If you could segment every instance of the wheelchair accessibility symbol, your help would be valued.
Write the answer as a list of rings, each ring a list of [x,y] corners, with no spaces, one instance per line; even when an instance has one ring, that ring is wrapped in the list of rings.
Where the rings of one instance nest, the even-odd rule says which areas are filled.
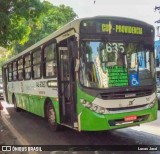
[[[130,85],[133,86],[139,86],[139,83],[138,74],[130,74]]]

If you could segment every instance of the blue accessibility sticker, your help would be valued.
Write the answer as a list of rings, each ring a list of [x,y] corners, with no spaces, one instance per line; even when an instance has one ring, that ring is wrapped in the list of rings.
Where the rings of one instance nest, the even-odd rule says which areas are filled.
[[[136,73],[132,74],[129,75],[130,79],[130,85],[133,86],[139,86],[140,85],[139,80],[138,74]]]

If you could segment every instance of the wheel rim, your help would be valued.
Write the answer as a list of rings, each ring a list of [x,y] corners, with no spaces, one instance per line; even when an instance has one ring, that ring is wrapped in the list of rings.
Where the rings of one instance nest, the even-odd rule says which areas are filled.
[[[53,109],[54,108],[49,108],[49,114],[48,118],[49,122],[52,126],[55,125],[55,113]]]

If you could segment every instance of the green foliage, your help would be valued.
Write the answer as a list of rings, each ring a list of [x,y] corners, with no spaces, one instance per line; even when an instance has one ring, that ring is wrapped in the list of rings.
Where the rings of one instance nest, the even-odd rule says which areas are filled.
[[[9,58],[15,54],[16,54],[22,51],[27,48],[41,39],[45,37],[73,19],[77,16],[73,10],[73,9],[68,6],[62,5],[58,6],[54,6],[54,5],[46,1],[40,2],[40,0],[0,0],[0,18],[1,20],[0,25],[0,66]],[[1,47],[4,47],[8,50],[1,50],[2,48]]]
[[[13,54],[11,50],[8,50],[2,47],[0,47],[0,76],[1,74],[1,67],[4,62],[10,58],[11,58],[11,57]]]
[[[55,31],[61,27],[65,24],[72,20],[77,16],[71,8],[67,6],[62,5],[58,6],[55,6],[50,3],[46,1],[45,0],[42,4],[41,12],[40,12],[39,16],[36,21],[31,20],[29,24],[30,24],[31,31],[29,36],[29,40],[25,44],[21,44],[19,41],[16,45],[16,50],[19,52],[23,51],[23,50],[32,45],[43,38]]]
[[[40,0],[0,0],[0,16],[1,20],[0,25],[0,46],[6,47],[11,49],[15,43],[15,42],[19,42],[21,44],[25,43],[28,39],[28,37],[31,31],[29,25],[28,26],[28,21],[30,17],[32,14],[32,20],[33,19],[36,19],[38,14],[39,14],[41,7],[41,5]],[[31,9],[31,7],[34,8],[34,12],[33,16],[30,7]]]

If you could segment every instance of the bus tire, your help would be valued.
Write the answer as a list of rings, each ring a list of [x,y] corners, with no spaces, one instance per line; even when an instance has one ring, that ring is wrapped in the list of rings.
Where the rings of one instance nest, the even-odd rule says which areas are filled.
[[[52,131],[57,131],[59,128],[59,124],[57,124],[56,119],[56,115],[55,110],[51,102],[49,102],[48,104],[47,102],[46,113],[47,119],[49,126],[50,127]]]
[[[13,99],[14,109],[16,112],[20,112],[21,111],[20,108],[17,107],[17,103],[15,95],[13,95]]]

